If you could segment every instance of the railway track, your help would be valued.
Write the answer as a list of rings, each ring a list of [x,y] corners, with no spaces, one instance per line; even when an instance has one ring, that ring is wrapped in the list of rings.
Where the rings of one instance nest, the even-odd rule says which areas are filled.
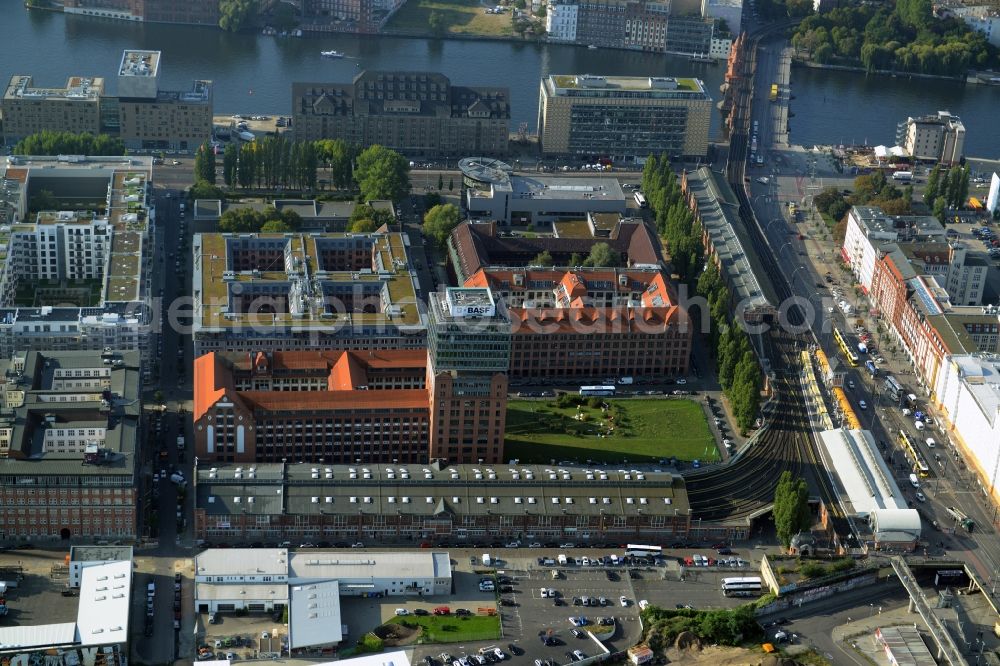
[[[783,471],[789,471],[796,476],[804,471],[804,437],[808,432],[809,422],[799,390],[795,361],[802,340],[776,330],[767,337],[774,374],[772,385],[774,389],[774,402],[768,427],[738,459],[726,466],[690,473],[685,476],[689,502],[694,516],[703,520],[716,521],[748,518],[772,503],[776,481]]]
[[[736,460],[726,466],[687,473],[686,478],[689,501],[694,517],[710,521],[735,520],[748,518],[764,510],[772,503],[777,480],[784,471],[812,477],[825,503],[836,514],[840,512],[836,497],[815,451],[810,436],[811,426],[802,396],[798,377],[802,369],[799,352],[813,339],[811,334],[793,334],[776,325],[764,338],[768,347],[767,354],[772,373],[773,407],[767,428]],[[788,28],[794,21],[751,34],[732,113],[739,114],[734,120],[727,166],[727,178],[740,203],[739,214],[754,248],[780,302],[786,301],[794,295],[775,254],[753,212],[744,181],[748,149],[753,77],[756,69],[757,48],[761,39],[774,30]],[[791,307],[786,314],[789,323],[798,327],[804,320],[804,315],[798,307]]]

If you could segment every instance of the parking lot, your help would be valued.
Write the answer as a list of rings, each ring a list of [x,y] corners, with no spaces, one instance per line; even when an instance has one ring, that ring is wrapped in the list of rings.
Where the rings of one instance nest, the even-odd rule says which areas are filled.
[[[692,557],[696,551],[667,551],[666,566],[608,566],[576,564],[576,558],[592,560],[615,553],[621,555],[621,549],[574,549],[561,551],[567,556],[567,564],[551,566],[540,564],[539,560],[557,560],[558,552],[547,549],[494,549],[503,637],[495,641],[470,641],[459,644],[416,646],[414,661],[430,656],[439,663],[442,651],[455,658],[474,654],[481,647],[494,644],[517,660],[552,660],[557,664],[571,663],[570,653],[578,648],[590,657],[601,651],[591,635],[610,629],[614,634],[602,643],[611,651],[627,648],[637,641],[641,633],[638,602],[644,600],[653,605],[668,607],[688,605],[700,609],[738,606],[747,600],[727,598],[720,593],[721,579],[726,576],[753,575],[750,553],[736,551],[731,557],[742,557],[748,566],[730,570],[713,567],[686,567],[679,560]],[[479,593],[476,587],[482,576],[473,572],[483,569],[480,551],[452,550],[456,579],[474,587],[476,595],[489,598],[489,593]],[[416,604],[433,607],[432,603],[416,602],[403,603],[390,598],[383,600],[383,617],[395,606],[410,608]],[[605,598],[606,605],[582,606],[583,597]],[[572,618],[586,617],[586,624],[579,628],[581,637],[574,635]],[[599,624],[601,618],[614,618],[611,626]],[[703,549],[698,553],[717,557],[715,552]],[[459,603],[450,599],[448,603],[454,608]],[[542,638],[549,638],[551,644],[546,645]],[[621,596],[627,605],[620,605]],[[457,598],[469,598],[460,593]]]
[[[216,624],[210,624],[208,614],[200,614],[200,627],[205,630],[198,644],[204,659],[206,654],[211,651],[217,659],[250,659],[258,656],[272,654],[287,654],[287,649],[283,649],[287,636],[286,626],[281,623],[280,611],[273,613],[252,613],[248,614],[216,613]]]

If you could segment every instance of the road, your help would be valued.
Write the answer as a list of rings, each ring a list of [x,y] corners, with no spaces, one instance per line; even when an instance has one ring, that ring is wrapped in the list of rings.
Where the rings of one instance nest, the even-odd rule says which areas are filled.
[[[838,248],[811,206],[811,197],[826,187],[850,188],[854,181],[839,174],[827,156],[784,144],[781,107],[788,104],[791,93],[787,87],[787,67],[782,71],[784,41],[777,38],[764,41],[758,55],[751,119],[758,121],[761,145],[766,148],[764,166],[749,169],[751,206],[795,295],[809,306],[810,321],[818,342],[831,358],[839,354],[831,336],[833,325],[851,332],[859,319],[872,334],[886,361],[880,368],[893,374],[910,390],[920,395],[912,368],[903,353],[888,353],[888,348],[897,344],[870,313],[863,298],[854,294],[851,276],[840,269]],[[931,477],[922,484],[928,503],[917,506],[925,516],[927,553],[945,555],[967,561],[995,591],[995,583],[1000,581],[1000,564],[995,554],[1000,552],[1000,538],[991,527],[997,515],[984,506],[966,467],[944,433],[932,431],[916,432],[912,419],[904,418],[900,407],[888,404],[879,383],[860,370],[851,370],[846,378],[856,386],[846,390],[863,425],[885,444],[884,452],[902,489],[914,496],[907,477],[911,470],[906,454],[898,447],[898,432],[908,432],[932,468]],[[824,278],[829,273],[854,307],[854,313],[845,318],[837,308]],[[956,505],[976,521],[978,527],[972,534],[958,530],[944,508]],[[803,222],[789,221],[787,204],[791,200],[804,208]],[[776,104],[769,101],[770,84],[781,81],[781,94]],[[931,450],[925,441],[928,436],[936,437],[937,445]],[[866,400],[871,408],[862,411],[858,401]],[[937,416],[923,401],[922,408]],[[766,176],[767,184],[756,180]]]
[[[190,369],[192,365],[190,336],[170,310],[171,303],[190,292],[190,228],[182,219],[179,208],[179,196],[190,177],[183,166],[157,168],[154,195],[156,225],[154,233],[155,261],[150,286],[160,308],[160,329],[157,336],[157,384],[145,397],[147,434],[140,477],[140,532],[145,538],[136,551],[137,587],[142,588],[152,580],[157,586],[152,637],[143,636],[145,608],[142,596],[136,595],[139,606],[133,604],[132,643],[135,658],[140,662],[153,663],[174,659],[190,651],[182,637],[189,635],[194,621],[191,605],[190,548],[192,544],[190,518],[193,514],[193,496],[189,493],[183,494],[178,503],[178,488],[166,478],[154,483],[153,476],[157,472],[165,477],[177,469],[190,480],[192,464],[186,452],[178,449],[177,436],[183,432],[186,446],[191,442],[190,413],[191,406]],[[180,605],[182,612],[182,633],[174,630],[175,608],[173,577],[178,570],[185,574]],[[183,522],[176,520],[179,510]]]

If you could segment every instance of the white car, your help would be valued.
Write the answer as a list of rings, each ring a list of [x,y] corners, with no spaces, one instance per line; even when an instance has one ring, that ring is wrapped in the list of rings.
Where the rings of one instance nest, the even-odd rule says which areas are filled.
[[[920,502],[926,502],[926,497],[923,493],[918,491],[915,494],[916,499]]]
[[[397,608],[394,612],[396,616],[405,616],[409,615],[409,611],[407,609],[403,608]]]
[[[859,400],[859,407],[862,411],[867,409],[867,404],[865,400]]]
[[[679,385],[685,385],[687,382],[688,381],[684,378],[680,378],[675,382]]]
[[[932,437],[928,437],[925,441],[928,448],[935,448],[936,446],[936,442],[934,438]]]
[[[626,608],[629,604],[629,600],[624,596],[620,596],[619,601],[621,606]]]
[[[540,588],[540,594],[541,598],[548,598],[549,596],[548,589],[546,588]]]

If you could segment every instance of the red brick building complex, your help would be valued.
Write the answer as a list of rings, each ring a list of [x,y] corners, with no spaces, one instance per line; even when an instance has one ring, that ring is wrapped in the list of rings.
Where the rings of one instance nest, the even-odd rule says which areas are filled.
[[[226,462],[307,462],[333,463],[376,462],[423,463],[435,458],[466,462],[502,460],[510,343],[510,321],[485,289],[451,289],[445,294],[431,295],[431,337],[429,350],[315,351],[235,353],[216,352],[203,355],[195,360],[194,430],[196,455],[203,460]],[[492,309],[478,312],[483,302]]]
[[[676,297],[666,275],[656,269],[528,269],[481,269],[466,282],[466,286],[488,287],[508,304],[512,327],[510,377],[515,378],[601,378],[611,376],[679,376],[688,373],[692,333],[685,311],[676,304]]]
[[[510,377],[520,379],[601,379],[613,376],[676,376],[688,373],[692,333],[685,307],[681,306],[664,266],[657,237],[641,220],[622,219],[617,215],[589,213],[585,219],[553,222],[551,236],[513,236],[491,223],[465,223],[456,228],[449,238],[449,254],[457,279],[467,287],[487,288],[507,305],[511,321]],[[580,265],[595,243],[606,243],[626,268],[588,268]],[[535,258],[547,252],[559,268],[536,266]]]

